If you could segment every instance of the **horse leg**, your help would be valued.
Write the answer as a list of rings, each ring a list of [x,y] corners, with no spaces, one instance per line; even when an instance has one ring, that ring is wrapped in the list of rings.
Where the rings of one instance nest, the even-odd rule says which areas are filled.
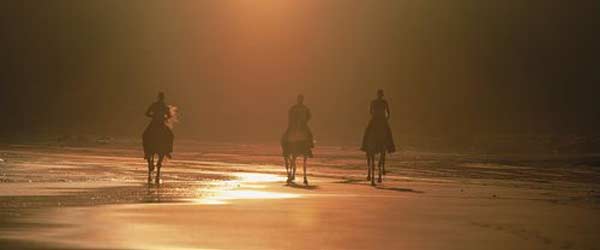
[[[368,172],[367,180],[368,182],[371,178],[371,167],[370,169],[371,161],[371,155],[368,153],[366,153],[367,162],[367,166]]]
[[[160,173],[162,165],[162,163],[164,159],[165,155],[163,154],[159,154],[159,158],[157,164],[157,172],[155,182],[155,184],[160,184]]]
[[[147,182],[150,183],[152,182],[152,173],[154,169],[154,155],[152,155],[147,158],[148,166],[148,177]]]
[[[290,160],[288,156],[284,156],[285,167],[286,171],[287,179],[286,181],[289,183],[291,180],[291,165]]]
[[[387,172],[385,168],[386,157],[386,153],[384,152],[382,156],[383,156],[382,159],[382,167],[383,175],[385,176]]]
[[[296,160],[297,156],[293,155],[291,159],[292,163],[291,161],[292,169],[292,174],[291,181],[294,181],[295,180],[296,168],[297,170]]]
[[[382,178],[383,168],[385,160],[385,152],[383,152],[380,154],[380,158],[378,164],[378,174],[379,174],[378,178],[378,182],[380,183],[382,182]]]
[[[303,168],[304,180],[304,184],[307,185],[308,185],[307,176],[307,172],[306,168],[307,162],[307,156],[304,156],[303,161]]]
[[[372,175],[371,176],[371,185],[374,186],[375,186],[375,154],[371,154],[369,158],[370,158],[370,166],[369,164],[370,171]]]

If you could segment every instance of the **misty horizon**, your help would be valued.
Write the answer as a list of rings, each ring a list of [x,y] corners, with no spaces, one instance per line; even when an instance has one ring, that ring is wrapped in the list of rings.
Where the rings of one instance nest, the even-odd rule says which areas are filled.
[[[50,5],[32,1],[2,2],[3,64],[0,74],[0,109],[4,115],[0,135],[59,134],[92,134],[139,137],[148,120],[142,115],[160,90],[166,92],[166,102],[179,108],[180,122],[175,126],[176,138],[212,141],[251,142],[277,142],[286,127],[287,111],[301,92],[314,115],[310,123],[318,143],[358,144],[369,118],[368,107],[378,88],[384,89],[391,108],[391,125],[396,137],[416,137],[467,138],[479,135],[517,134],[540,135],[598,135],[600,112],[596,103],[600,75],[596,69],[599,39],[595,28],[598,6],[592,2],[536,4],[532,2],[464,2],[440,3],[435,1],[363,3],[341,4],[337,1],[281,1],[262,4],[202,1],[179,1],[177,5],[164,1],[55,1]]]

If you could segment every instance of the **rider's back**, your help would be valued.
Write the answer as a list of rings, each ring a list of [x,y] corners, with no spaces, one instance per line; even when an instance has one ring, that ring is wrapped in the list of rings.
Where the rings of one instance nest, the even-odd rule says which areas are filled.
[[[371,102],[371,113],[373,118],[376,119],[386,118],[387,116],[386,112],[387,106],[387,102],[383,99],[376,99]]]
[[[299,127],[306,126],[306,124],[310,118],[310,110],[305,105],[301,104],[296,104],[290,108],[289,115],[289,126],[292,127]]]
[[[164,122],[167,118],[168,120],[169,109],[167,105],[163,102],[158,101],[153,103],[150,109],[152,113],[152,120],[155,121]]]

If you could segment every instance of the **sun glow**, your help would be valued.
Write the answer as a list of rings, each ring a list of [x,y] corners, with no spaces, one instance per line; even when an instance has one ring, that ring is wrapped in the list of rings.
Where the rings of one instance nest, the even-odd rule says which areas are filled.
[[[269,174],[247,173],[235,173],[234,176],[238,178],[238,180],[220,181],[216,183],[209,188],[204,188],[197,191],[204,196],[192,201],[196,203],[210,205],[216,205],[227,204],[234,200],[249,200],[272,199],[282,199],[299,198],[301,195],[281,192],[272,192],[253,190],[256,189],[262,189],[266,187],[265,185],[261,185],[260,183],[268,183],[284,181],[285,177]]]
[[[240,179],[241,182],[257,183],[264,182],[276,182],[285,181],[286,179],[285,177],[271,174],[248,173],[235,173],[234,176]]]
[[[286,193],[272,192],[249,190],[228,190],[226,191],[219,191],[214,193],[214,196],[206,197],[194,201],[197,203],[211,205],[215,205],[228,204],[232,200],[247,200],[270,199],[284,199],[297,198],[301,195]]]

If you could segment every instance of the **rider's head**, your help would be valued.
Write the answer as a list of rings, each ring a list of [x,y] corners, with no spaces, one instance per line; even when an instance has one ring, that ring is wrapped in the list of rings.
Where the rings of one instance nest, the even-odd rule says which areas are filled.
[[[304,96],[301,94],[300,93],[297,97],[297,103],[299,104],[303,104],[304,100]]]
[[[164,92],[159,92],[158,95],[158,100],[160,101],[164,101],[165,97]]]
[[[384,94],[383,90],[382,89],[378,89],[377,93],[377,97],[379,98],[383,98]]]

